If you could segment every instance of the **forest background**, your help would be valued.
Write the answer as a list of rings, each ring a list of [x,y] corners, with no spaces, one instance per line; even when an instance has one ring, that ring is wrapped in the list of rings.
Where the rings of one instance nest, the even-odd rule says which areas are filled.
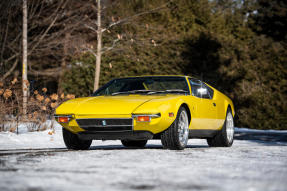
[[[129,76],[179,74],[193,76],[201,79],[226,94],[234,101],[236,112],[236,126],[260,129],[287,129],[287,35],[286,31],[287,17],[287,2],[282,0],[131,0],[102,0],[102,24],[106,29],[102,36],[103,48],[101,65],[100,86],[113,78]],[[60,96],[62,100],[66,99],[64,95],[75,95],[76,97],[87,96],[93,92],[93,87],[96,62],[95,52],[97,41],[97,8],[95,0],[27,0],[28,12],[28,74],[29,92],[37,99],[43,103],[53,101],[52,109],[58,104],[56,94]],[[15,83],[21,79],[22,63],[22,0],[5,1],[1,0],[0,5],[0,94],[1,110],[4,116],[5,103],[10,103],[18,97],[13,92],[10,96],[9,90],[21,88],[21,83]],[[13,115],[21,110],[15,109]]]

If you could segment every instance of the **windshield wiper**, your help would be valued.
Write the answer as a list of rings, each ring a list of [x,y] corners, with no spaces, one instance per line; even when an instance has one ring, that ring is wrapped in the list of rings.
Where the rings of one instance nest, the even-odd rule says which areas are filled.
[[[111,94],[112,96],[122,94],[131,94],[128,92],[116,92]]]
[[[148,94],[154,92],[153,90],[131,90],[133,91],[120,92],[116,92],[111,94],[112,96],[122,94],[138,94],[147,93]]]
[[[188,93],[188,91],[181,89],[171,89],[169,90],[165,90],[165,92],[172,93]]]
[[[147,95],[154,94],[158,94],[173,93],[182,93],[187,94],[188,92],[188,91],[180,89],[170,89],[161,91],[151,90],[135,90],[123,92],[116,92],[111,94],[112,96],[116,95],[125,94],[149,94]]]
[[[188,91],[180,89],[167,89],[169,90],[158,91],[154,91],[147,94],[157,94],[172,93],[182,93],[186,94],[189,93]]]

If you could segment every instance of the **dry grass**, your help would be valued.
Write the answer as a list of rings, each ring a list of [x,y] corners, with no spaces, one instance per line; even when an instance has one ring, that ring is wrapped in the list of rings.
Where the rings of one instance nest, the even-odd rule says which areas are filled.
[[[62,103],[67,100],[75,98],[75,96],[71,94],[66,95],[63,93],[59,95],[54,93],[50,95],[46,93],[49,91],[45,87],[39,90],[29,91],[30,95],[28,96],[27,111],[27,115],[24,116],[22,112],[22,91],[21,84],[16,77],[10,83],[6,84],[0,81],[0,131],[7,131],[16,132],[19,124],[22,123],[27,123],[28,131],[40,131],[45,130],[51,128],[53,129],[52,125],[48,127],[42,124],[47,120],[51,119],[54,113],[56,108]],[[29,81],[25,82],[29,88]]]

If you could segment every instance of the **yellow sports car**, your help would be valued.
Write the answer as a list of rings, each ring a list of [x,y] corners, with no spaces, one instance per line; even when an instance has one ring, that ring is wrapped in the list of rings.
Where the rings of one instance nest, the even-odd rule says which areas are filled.
[[[79,98],[67,101],[62,104],[56,109],[55,118],[63,127],[63,139],[68,149],[89,149],[93,140],[120,140],[125,147],[144,147],[149,139],[161,139],[163,148],[180,150],[185,148],[189,138],[206,138],[209,146],[222,147],[228,147],[232,145],[234,133],[234,123],[233,118],[235,114],[233,103],[228,97],[209,85],[197,79],[186,76],[143,76],[141,77],[133,77],[121,78],[112,80],[97,90],[89,97]]]

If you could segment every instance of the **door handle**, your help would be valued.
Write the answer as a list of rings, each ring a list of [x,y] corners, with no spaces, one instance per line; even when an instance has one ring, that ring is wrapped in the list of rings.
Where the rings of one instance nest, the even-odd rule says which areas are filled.
[[[213,103],[213,106],[216,107],[216,103]]]

